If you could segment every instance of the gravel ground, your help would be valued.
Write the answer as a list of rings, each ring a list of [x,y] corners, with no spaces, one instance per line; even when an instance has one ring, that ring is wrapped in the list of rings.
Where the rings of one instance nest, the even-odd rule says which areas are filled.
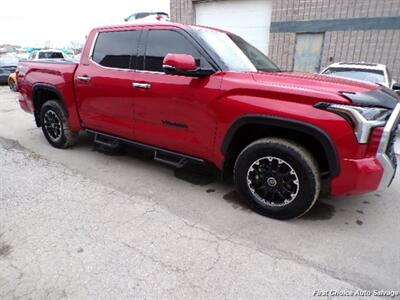
[[[108,155],[96,148],[88,137],[83,135],[79,144],[71,150],[60,150],[51,148],[33,122],[32,116],[21,111],[15,100],[16,94],[8,91],[6,87],[0,87],[0,299],[157,299],[279,299],[311,299],[315,290],[355,291],[360,290],[400,290],[400,252],[399,215],[400,184],[398,176],[388,191],[356,197],[321,199],[310,213],[300,219],[286,222],[275,221],[258,215],[249,211],[231,185],[218,182],[207,172],[198,173],[193,169],[174,170],[149,160],[147,156],[131,149],[112,155]],[[348,299],[368,298],[357,296]]]

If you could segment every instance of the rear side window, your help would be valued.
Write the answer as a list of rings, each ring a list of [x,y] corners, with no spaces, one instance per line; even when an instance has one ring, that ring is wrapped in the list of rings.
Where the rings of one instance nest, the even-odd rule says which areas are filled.
[[[164,58],[168,53],[183,54],[188,54],[192,55],[195,59],[198,67],[210,68],[209,63],[201,56],[199,52],[192,43],[192,42],[179,33],[175,31],[169,30],[150,30],[149,32],[147,45],[146,49],[145,64],[144,69],[150,71],[163,72],[162,66]]]
[[[39,59],[60,59],[64,58],[63,54],[59,52],[39,52]]]
[[[134,68],[135,57],[138,45],[140,31],[118,31],[116,32],[105,32],[99,33],[94,49],[92,59],[97,63],[103,66],[113,68],[127,69]]]

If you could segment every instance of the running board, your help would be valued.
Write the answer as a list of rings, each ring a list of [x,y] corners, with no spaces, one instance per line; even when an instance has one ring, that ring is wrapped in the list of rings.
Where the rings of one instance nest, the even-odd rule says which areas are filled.
[[[119,144],[119,140],[115,138],[109,137],[98,133],[94,133],[94,142],[98,144],[102,145],[106,147],[113,148]]]
[[[180,168],[190,161],[205,164],[206,162],[202,159],[183,154],[169,150],[149,145],[134,141],[119,137],[104,133],[89,129],[86,129],[86,132],[94,134],[94,140],[95,142],[108,147],[115,147],[116,142],[122,142],[134,146],[147,150],[154,152],[154,160],[168,165],[176,168]]]
[[[188,161],[188,159],[184,157],[180,157],[180,156],[163,153],[162,151],[157,150],[155,151],[154,152],[154,160],[168,165],[177,168],[182,168]]]

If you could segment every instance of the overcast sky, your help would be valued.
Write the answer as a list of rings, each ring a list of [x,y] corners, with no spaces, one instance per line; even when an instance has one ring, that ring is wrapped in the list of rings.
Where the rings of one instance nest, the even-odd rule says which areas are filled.
[[[46,41],[51,41],[51,47],[56,47],[69,46],[70,41],[84,41],[85,36],[89,33],[90,29],[96,26],[123,23],[123,19],[133,13],[143,11],[163,11],[169,13],[169,0],[113,0],[103,1],[69,0],[60,1],[54,0],[21,0],[17,1],[1,1],[0,10],[0,44],[8,43],[24,46],[43,46]]]

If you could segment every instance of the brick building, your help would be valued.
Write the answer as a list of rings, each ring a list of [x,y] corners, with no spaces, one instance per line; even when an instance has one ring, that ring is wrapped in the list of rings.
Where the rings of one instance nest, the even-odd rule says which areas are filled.
[[[171,0],[171,16],[173,21],[195,24],[218,26],[239,34],[265,52],[284,70],[319,71],[331,63],[341,61],[379,63],[386,64],[390,69],[395,80],[400,82],[400,0],[221,0],[207,1],[185,0]]]

